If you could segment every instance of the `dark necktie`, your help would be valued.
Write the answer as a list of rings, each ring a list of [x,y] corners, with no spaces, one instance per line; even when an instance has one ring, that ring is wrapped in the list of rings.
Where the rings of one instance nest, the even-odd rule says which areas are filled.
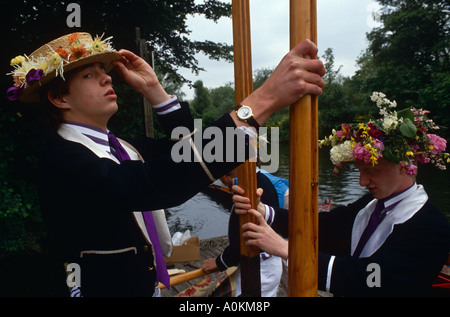
[[[364,231],[354,252],[353,255],[354,258],[359,258],[360,255],[364,247],[369,239],[372,235],[379,224],[383,220],[386,213],[381,213],[384,209],[384,202],[383,200],[379,200],[371,216],[367,226]]]
[[[168,288],[170,288],[170,278],[168,274],[160,244],[158,235],[152,212],[142,212],[146,226],[147,231],[152,242],[155,255],[156,266],[157,280],[163,284]],[[111,149],[120,162],[127,160],[131,160],[128,154],[117,139],[112,133],[108,133],[108,137]]]

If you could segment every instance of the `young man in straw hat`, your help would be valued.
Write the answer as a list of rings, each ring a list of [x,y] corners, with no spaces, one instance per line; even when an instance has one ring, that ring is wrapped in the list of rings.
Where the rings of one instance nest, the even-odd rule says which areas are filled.
[[[331,158],[337,169],[346,162],[354,161],[360,173],[360,185],[366,187],[370,193],[348,206],[338,207],[329,212],[319,214],[319,231],[318,286],[320,290],[331,292],[336,296],[418,296],[431,295],[431,288],[448,257],[450,249],[450,227],[448,221],[430,201],[422,185],[416,184],[417,164],[432,162],[442,169],[449,154],[444,153],[446,141],[433,133],[438,128],[426,115],[428,111],[411,109],[395,112],[396,102],[390,102],[382,93],[374,93],[372,99],[380,108],[384,119],[351,125],[342,124],[342,129],[320,143],[332,145]],[[288,241],[281,236],[288,237],[287,211],[279,208],[273,208],[260,204],[257,211],[250,208],[241,188],[235,185],[234,189],[238,194],[233,199],[238,214],[252,213],[257,217],[259,225],[249,224],[244,225],[246,244],[257,246],[269,253],[288,259]],[[266,209],[276,210],[267,224]]]
[[[127,50],[114,51],[110,39],[92,38],[88,33],[74,33],[60,38],[45,45],[27,57],[19,56],[12,60],[14,85],[7,92],[8,98],[28,102],[41,101],[54,127],[54,132],[48,139],[41,162],[40,195],[42,212],[48,228],[54,250],[65,263],[80,265],[79,279],[75,273],[75,287],[81,287],[82,296],[153,296],[156,280],[168,286],[168,278],[161,253],[170,254],[170,234],[167,241],[167,226],[158,209],[178,205],[194,195],[217,178],[239,165],[237,161],[205,162],[201,157],[202,149],[191,141],[196,133],[188,106],[165,92],[152,69],[144,60]],[[236,137],[248,140],[249,126],[259,127],[273,113],[292,104],[306,94],[320,94],[324,85],[322,77],[325,71],[321,61],[302,58],[317,55],[317,49],[311,41],[304,41],[288,53],[263,86],[241,102],[253,116],[243,117],[235,111],[220,118],[214,125],[224,134],[227,127],[237,128]],[[133,146],[114,137],[108,129],[108,121],[118,109],[117,98],[108,73],[113,68],[133,88],[144,96],[153,106],[169,136],[175,127],[184,126],[191,131],[179,139],[158,141],[146,138],[133,142]],[[176,163],[171,155],[171,147],[180,139],[190,144],[194,161]],[[202,140],[205,147],[209,140]]]

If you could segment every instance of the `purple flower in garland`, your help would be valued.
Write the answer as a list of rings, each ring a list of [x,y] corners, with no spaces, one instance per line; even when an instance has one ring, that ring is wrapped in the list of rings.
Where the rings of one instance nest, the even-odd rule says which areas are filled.
[[[45,72],[41,69],[31,69],[26,76],[26,80],[28,84],[30,86],[41,79],[44,73]]]

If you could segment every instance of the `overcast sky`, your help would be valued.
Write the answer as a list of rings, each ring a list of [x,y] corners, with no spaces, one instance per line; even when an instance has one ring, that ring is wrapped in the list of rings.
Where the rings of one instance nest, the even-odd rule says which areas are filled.
[[[371,15],[380,7],[374,0],[317,0],[318,22],[318,36],[319,56],[321,56],[327,48],[332,48],[334,54],[336,67],[342,65],[341,73],[345,76],[351,76],[356,70],[356,60],[367,46],[366,34],[376,24]],[[250,5],[252,41],[252,54],[253,70],[275,67],[282,58],[289,50],[289,0],[250,0]],[[191,32],[191,38],[195,40],[208,40],[230,44],[233,42],[232,33],[232,19],[221,19],[217,24],[198,16],[188,18],[188,25]],[[191,81],[202,80],[206,87],[213,88],[221,86],[234,80],[234,69],[231,63],[212,61],[200,54],[197,57],[200,66],[207,70],[196,76],[187,70],[180,72]],[[186,98],[191,99],[194,92],[185,86]],[[196,0],[196,2],[203,2],[203,0]]]

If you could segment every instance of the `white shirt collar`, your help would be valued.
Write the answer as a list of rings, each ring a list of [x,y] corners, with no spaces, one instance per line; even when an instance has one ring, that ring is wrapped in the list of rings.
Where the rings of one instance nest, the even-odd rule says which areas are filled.
[[[67,122],[64,124],[68,125],[94,142],[101,148],[110,155],[113,160],[118,161],[112,153],[109,143],[108,135],[108,131],[103,130],[99,128],[84,124],[77,123],[73,122]]]
[[[396,204],[397,204],[405,198],[407,197],[413,192],[417,189],[417,185],[415,182],[413,185],[399,194],[392,196],[394,197],[389,198],[385,201],[384,202],[384,206],[387,212],[388,212],[394,208]]]
[[[410,188],[400,194],[393,197],[387,201],[387,205],[392,209],[386,215],[385,219],[380,223],[361,253],[360,257],[368,257],[378,250],[392,232],[396,224],[401,224],[409,220],[425,204],[428,199],[428,197],[422,185],[415,184]],[[359,212],[355,219],[352,230],[351,253],[352,255],[358,243],[378,200],[374,199],[366,207],[359,211]]]

